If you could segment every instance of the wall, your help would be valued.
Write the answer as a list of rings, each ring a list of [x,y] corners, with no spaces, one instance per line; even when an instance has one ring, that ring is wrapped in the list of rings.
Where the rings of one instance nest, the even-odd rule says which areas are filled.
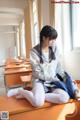
[[[0,26],[0,65],[6,58],[10,57],[14,57],[15,52],[14,48],[15,50],[14,45],[15,47],[14,33],[8,33],[12,31],[13,31],[13,27],[11,26]]]
[[[5,7],[12,8],[19,8],[23,9],[25,6],[27,2],[27,0],[0,0],[0,7],[4,7],[5,9]]]

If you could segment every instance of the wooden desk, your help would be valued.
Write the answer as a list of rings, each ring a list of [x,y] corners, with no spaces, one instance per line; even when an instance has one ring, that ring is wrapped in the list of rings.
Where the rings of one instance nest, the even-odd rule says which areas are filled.
[[[18,65],[16,64],[27,63],[28,64],[29,63],[30,65],[30,60],[28,59],[24,60],[24,59],[15,58],[17,59],[12,58],[8,58],[5,63],[7,65],[11,64],[15,64]]]
[[[31,75],[32,74],[32,70],[30,65],[28,68],[28,65],[20,66],[12,65],[8,65],[5,67],[4,78],[5,76],[4,80],[5,78],[5,84],[6,88],[14,87],[23,85],[23,82],[22,82],[20,77],[22,76]]]
[[[59,105],[46,102],[45,103],[42,107],[37,107],[39,108],[32,107],[32,105],[25,99],[16,99],[15,97],[11,97],[9,98],[6,96],[1,96],[0,99],[0,111],[8,111],[9,113],[10,120],[65,120],[65,115],[70,113],[74,111],[75,108],[74,103],[75,102],[69,102],[65,104],[61,104]]]
[[[15,69],[19,68],[17,69],[22,68],[31,68],[31,65],[29,64],[20,64],[18,65],[14,64],[10,64],[6,66],[5,65],[5,70],[10,69],[12,69],[17,68]]]

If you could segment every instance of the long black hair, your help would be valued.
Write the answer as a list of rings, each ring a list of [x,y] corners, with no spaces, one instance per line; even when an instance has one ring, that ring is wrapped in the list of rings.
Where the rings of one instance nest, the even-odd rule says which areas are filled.
[[[43,37],[48,38],[50,39],[48,40],[52,40],[53,38],[53,40],[57,38],[58,35],[56,30],[52,27],[48,25],[47,25],[43,27],[40,33],[40,56],[43,56],[42,55],[42,47],[43,41]],[[55,59],[55,55],[52,49],[52,47],[49,47],[49,61],[50,63],[52,59]],[[40,57],[40,63],[43,63],[43,61],[42,57]]]
[[[48,38],[50,39],[48,40],[53,40],[57,38],[58,35],[56,30],[52,27],[48,25],[47,25],[43,27],[40,33],[40,44],[36,45],[34,48],[38,53],[38,55],[40,59],[40,63],[43,63],[42,52],[42,51],[43,37]],[[52,47],[49,46],[49,62],[51,62],[54,58],[55,60],[55,55],[53,51]],[[46,40],[46,39],[45,38],[45,40]]]
[[[49,40],[56,39],[58,35],[56,30],[52,27],[48,25],[47,25],[43,27],[40,33],[40,43],[44,42],[43,41],[43,36],[47,38],[49,37]]]

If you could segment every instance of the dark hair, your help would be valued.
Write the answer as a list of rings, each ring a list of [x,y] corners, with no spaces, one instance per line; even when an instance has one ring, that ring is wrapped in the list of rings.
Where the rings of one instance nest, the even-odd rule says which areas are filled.
[[[57,31],[52,27],[48,25],[47,25],[43,27],[40,33],[40,42],[44,41],[43,40],[43,36],[47,38],[48,36],[49,38],[49,40],[54,39],[56,39],[58,34],[57,35]]]
[[[49,40],[56,39],[58,35],[56,30],[52,27],[48,25],[47,25],[43,27],[40,33],[40,56],[43,56],[42,55],[42,49],[43,37],[44,37],[48,38],[49,36]],[[55,59],[55,56],[53,52],[52,47],[48,47],[50,48],[49,51],[50,51],[49,54],[49,59],[50,57],[49,61],[50,63],[52,59]],[[40,57],[40,63],[43,63],[43,61],[42,57]]]

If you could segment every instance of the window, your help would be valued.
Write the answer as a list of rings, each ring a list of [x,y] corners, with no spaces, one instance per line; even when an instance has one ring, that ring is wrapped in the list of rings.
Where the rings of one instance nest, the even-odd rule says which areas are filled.
[[[17,27],[16,39],[17,41],[16,40],[17,48],[17,56],[20,56],[20,48],[19,44],[20,46],[19,39],[19,27]]]
[[[25,58],[26,57],[26,53],[25,42],[25,28],[24,19],[21,24],[21,56]]]
[[[65,52],[71,52],[69,51],[77,47],[80,47],[80,22],[79,24],[80,18],[80,13],[79,15],[80,9],[80,0],[77,0],[77,3],[76,0],[73,2],[73,0],[63,0],[66,2],[63,2],[55,3],[55,26],[58,32],[58,38],[57,43],[59,44],[57,44],[60,49],[61,52],[64,52],[65,55]],[[59,0],[55,0],[57,1]]]
[[[38,15],[37,4],[37,0],[33,0],[33,34],[34,32],[33,37],[32,46],[34,46],[39,43],[39,32],[38,19]]]
[[[58,33],[58,37],[56,42],[58,47],[60,51],[61,54],[62,52],[62,31],[61,27],[62,29],[61,24],[62,19],[61,14],[62,14],[61,11],[61,4],[56,4],[55,7],[55,29],[56,29]],[[60,19],[59,20],[59,18],[60,18]]]
[[[19,26],[17,28],[17,32],[16,36],[17,42],[16,41],[17,47],[17,55],[22,57],[25,58],[26,57],[26,53],[25,40],[25,28],[24,19]]]
[[[75,4],[72,4],[71,6],[72,10],[71,8],[72,12],[71,11],[72,14],[72,35],[73,45],[73,49],[77,47],[80,47],[80,3]],[[78,0],[79,2],[80,2],[80,0]]]
[[[66,3],[55,3],[55,28],[57,29],[58,35],[57,41],[57,45],[61,53],[65,54],[65,53],[70,51],[71,47],[71,33],[70,18],[70,4]]]

